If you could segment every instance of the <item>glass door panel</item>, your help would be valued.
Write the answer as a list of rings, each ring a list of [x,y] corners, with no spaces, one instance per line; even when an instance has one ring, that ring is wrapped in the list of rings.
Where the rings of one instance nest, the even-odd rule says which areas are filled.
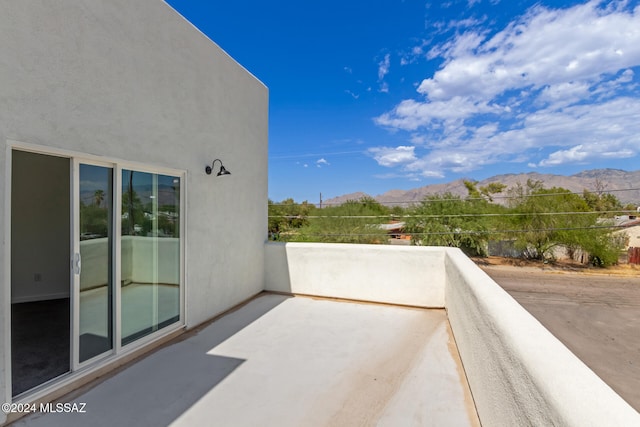
[[[180,318],[180,260],[180,181],[178,177],[128,170],[122,170],[121,264],[121,324],[122,346],[177,322]]]
[[[79,273],[78,326],[79,339],[78,344],[79,356],[77,360],[81,363],[113,349],[113,260],[113,168],[80,163],[79,168],[79,258],[76,253],[76,274]]]

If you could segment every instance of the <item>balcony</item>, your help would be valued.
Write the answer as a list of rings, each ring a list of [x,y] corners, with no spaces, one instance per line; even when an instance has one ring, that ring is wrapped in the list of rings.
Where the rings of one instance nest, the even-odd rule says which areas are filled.
[[[262,425],[293,426],[336,425],[497,426],[514,425],[617,426],[640,425],[640,415],[624,401],[527,312],[457,249],[366,245],[266,243],[265,248],[265,291],[244,305],[193,331],[88,389],[63,398],[61,402],[86,403],[86,413],[36,414],[18,421],[17,425],[67,426],[78,425]]]

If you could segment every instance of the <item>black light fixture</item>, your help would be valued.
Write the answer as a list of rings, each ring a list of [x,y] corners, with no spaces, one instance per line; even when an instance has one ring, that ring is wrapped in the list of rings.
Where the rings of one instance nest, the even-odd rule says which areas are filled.
[[[206,166],[205,171],[208,175],[210,175],[216,162],[220,162],[220,169],[218,173],[217,172],[217,176],[229,175],[231,174],[223,165],[221,160],[220,159],[216,159],[212,162],[212,166]]]

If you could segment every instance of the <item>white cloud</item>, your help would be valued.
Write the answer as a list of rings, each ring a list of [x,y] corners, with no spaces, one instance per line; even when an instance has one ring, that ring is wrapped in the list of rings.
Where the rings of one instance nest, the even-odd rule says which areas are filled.
[[[557,107],[569,105],[589,97],[589,84],[585,82],[575,82],[565,82],[548,86],[543,89],[538,98],[538,101],[544,104],[550,103]]]
[[[357,100],[360,96],[360,95],[353,92],[349,90],[345,90],[345,93],[349,94],[352,98]]]
[[[612,150],[607,144],[589,144],[585,145],[581,144],[565,150],[559,150],[552,153],[546,158],[535,165],[541,167],[562,165],[568,163],[583,164],[596,158],[604,158],[615,159],[633,157],[639,153],[629,148],[621,147]]]
[[[416,63],[420,59],[427,56],[426,49],[432,42],[432,40],[422,39],[419,43],[401,53],[400,65],[404,66]]]
[[[488,105],[487,104],[474,101],[468,98],[460,97],[456,97],[446,101],[424,102],[412,100],[404,100],[394,108],[391,112],[383,114],[375,119],[375,122],[380,125],[395,128],[412,131],[425,126],[435,126],[440,123],[447,122],[461,121],[474,115],[484,113],[500,113],[501,107]]]
[[[480,21],[467,23],[473,28],[455,35],[429,50],[425,58],[439,61],[440,67],[418,85],[416,98],[402,100],[393,109],[373,119],[377,124],[390,129],[407,131],[412,144],[411,159],[399,162],[388,161],[384,155],[397,154],[397,150],[382,146],[375,159],[384,166],[394,166],[426,176],[432,176],[450,171],[464,172],[500,162],[516,162],[533,167],[548,167],[571,163],[588,163],[598,159],[630,157],[640,154],[640,94],[637,73],[640,62],[640,6],[632,10],[625,1],[600,2],[595,0],[566,9],[552,9],[536,6],[498,32],[490,33],[488,28],[479,27]]]
[[[583,145],[578,145],[566,150],[560,150],[550,154],[548,158],[542,161],[537,165],[542,166],[547,166],[560,165],[566,163],[582,163],[589,157],[589,153],[583,149]]]
[[[414,153],[415,147],[405,146],[399,146],[397,147],[377,147],[369,149],[368,151],[381,166],[392,167],[413,162],[417,160]]]
[[[627,83],[632,81],[634,76],[634,72],[630,69],[628,69],[624,71],[621,76],[618,80],[618,82],[623,83]]]
[[[316,161],[316,166],[319,167],[325,166],[329,166],[330,164],[325,158],[321,158]]]
[[[421,145],[425,144],[428,140],[426,136],[427,135],[419,134],[413,134],[410,139],[411,143],[415,145]]]
[[[378,65],[378,78],[380,81],[389,73],[390,63],[390,54],[386,54],[384,58]]]
[[[384,57],[382,61],[378,63],[378,82],[380,85],[379,91],[384,93],[388,93],[389,89],[388,85],[384,80],[385,76],[389,73],[390,65],[390,54],[387,53]]]
[[[461,95],[483,99],[492,98],[507,90],[531,86],[539,88],[549,85],[563,83],[578,79],[597,79],[604,73],[614,73],[621,69],[638,64],[640,57],[640,40],[639,17],[635,13],[615,12],[606,14],[598,8],[597,1],[563,10],[551,10],[540,7],[534,8],[520,20],[513,22],[502,31],[489,38],[482,31],[469,31],[458,36],[433,51],[446,60],[445,65],[430,78],[423,80],[418,90],[431,100],[446,99]]]
[[[429,176],[442,176],[446,170],[458,173],[468,172],[483,166],[504,161],[523,163],[531,167],[551,167],[569,163],[584,164],[595,160],[628,158],[640,154],[640,122],[636,119],[640,111],[640,98],[619,98],[597,105],[578,105],[564,108],[561,112],[553,109],[544,109],[527,115],[518,127],[501,131],[498,123],[488,123],[481,126],[458,128],[459,132],[440,139],[422,140],[427,152],[420,156],[420,147],[416,147],[415,160],[403,164],[403,169]],[[533,161],[545,147],[553,152],[540,161]],[[419,137],[415,134],[411,135],[412,142]]]

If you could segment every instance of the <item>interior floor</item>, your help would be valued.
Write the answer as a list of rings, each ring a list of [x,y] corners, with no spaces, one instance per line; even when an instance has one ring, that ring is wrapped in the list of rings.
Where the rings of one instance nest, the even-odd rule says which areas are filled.
[[[12,304],[11,316],[12,326],[11,336],[12,354],[12,394],[15,396],[31,389],[52,379],[70,371],[70,302],[69,298]]]

